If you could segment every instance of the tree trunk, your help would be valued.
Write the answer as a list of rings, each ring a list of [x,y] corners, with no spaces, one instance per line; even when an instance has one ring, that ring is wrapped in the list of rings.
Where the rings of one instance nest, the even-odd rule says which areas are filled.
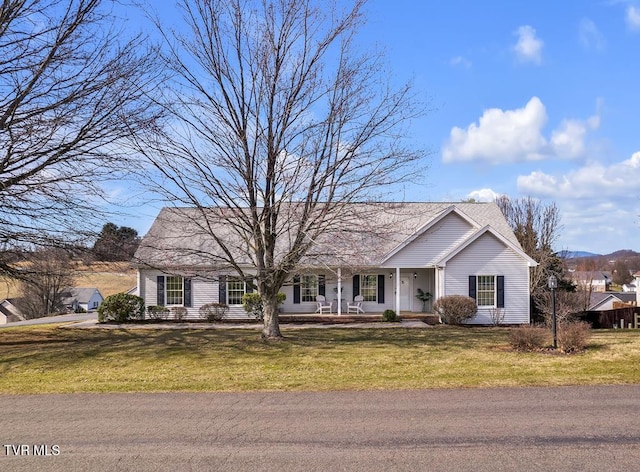
[[[277,306],[277,301],[275,295],[269,299],[263,299],[263,316],[264,314],[263,325],[262,338],[266,340],[278,340],[283,338],[279,328],[279,324]]]

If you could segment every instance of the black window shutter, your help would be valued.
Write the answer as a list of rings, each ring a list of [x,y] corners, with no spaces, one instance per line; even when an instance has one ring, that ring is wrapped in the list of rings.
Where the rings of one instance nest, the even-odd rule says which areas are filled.
[[[294,282],[293,289],[293,303],[296,304],[300,304],[301,300],[300,283],[300,277],[298,276],[294,276],[293,281]]]
[[[184,278],[183,282],[184,286],[184,299],[183,303],[184,307],[191,307],[192,305],[192,286],[191,279],[189,278]]]
[[[378,303],[380,304],[384,304],[385,302],[385,277],[383,274],[379,274],[378,277]]]
[[[254,289],[253,288],[253,279],[249,279],[246,279],[245,284],[246,289],[246,293],[253,293]]]
[[[318,294],[321,295],[325,296],[326,294],[326,288],[325,281],[326,283],[325,275],[319,275],[318,278]]]
[[[219,301],[217,301],[221,304],[226,304],[227,302],[226,286],[227,276],[225,275],[220,275],[219,278]]]
[[[504,280],[504,276],[497,276],[497,307],[500,308],[504,308],[505,299]]]
[[[353,278],[353,297],[355,297],[359,295],[361,293],[359,292],[360,286],[360,276],[358,275],[354,275]]]
[[[476,276],[470,275],[469,278],[469,297],[474,298],[472,299],[477,300],[476,289]]]
[[[165,278],[162,274],[161,276],[157,276],[157,298],[156,305],[160,306],[164,306],[165,304],[165,297],[164,293],[165,293],[164,289],[165,285]]]

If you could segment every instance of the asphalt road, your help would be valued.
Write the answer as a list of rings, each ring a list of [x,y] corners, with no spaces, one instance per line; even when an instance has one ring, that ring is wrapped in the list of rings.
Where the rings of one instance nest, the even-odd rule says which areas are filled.
[[[93,471],[97,470],[212,471],[256,470],[263,471],[399,471],[636,471],[640,469],[640,385],[626,386],[363,392],[215,394],[89,394],[22,396],[1,395],[2,413],[0,417],[0,471]]]

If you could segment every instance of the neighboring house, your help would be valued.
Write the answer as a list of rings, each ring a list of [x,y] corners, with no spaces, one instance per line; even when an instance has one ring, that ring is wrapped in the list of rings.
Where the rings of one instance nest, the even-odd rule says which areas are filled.
[[[63,290],[61,294],[62,296],[61,302],[67,311],[74,312],[82,310],[88,312],[97,310],[103,298],[100,292],[97,288],[86,288],[68,287]]]
[[[590,303],[588,309],[590,311],[605,311],[623,307],[624,306],[636,306],[636,293],[612,292],[592,292],[590,299]]]
[[[0,324],[4,324],[19,321],[23,321],[26,319],[18,308],[15,303],[15,299],[4,299],[0,301]]]
[[[633,276],[635,280],[635,286],[637,287],[636,294],[636,306],[640,306],[640,271],[634,273]]]
[[[432,311],[433,301],[445,295],[468,295],[476,299],[479,309],[471,324],[491,324],[492,311],[501,310],[507,324],[527,324],[530,316],[529,269],[537,263],[525,254],[498,207],[493,203],[421,203],[381,204],[353,204],[344,208],[344,223],[334,230],[330,228],[314,245],[282,289],[287,298],[280,308],[283,313],[313,313],[317,310],[316,295],[324,295],[333,302],[333,312],[346,313],[346,303],[359,294],[364,298],[362,306],[366,313],[379,313],[387,309],[403,312],[421,312],[423,305],[416,297],[418,288],[434,295],[426,310]],[[198,318],[201,305],[213,302],[229,304],[228,318],[235,319],[249,318],[241,306],[242,295],[252,290],[250,281],[241,279],[228,266],[215,262],[221,250],[211,237],[202,232],[197,208],[163,208],[134,256],[138,271],[138,293],[147,305],[184,306],[188,311],[187,318]],[[240,260],[247,244],[220,221],[214,229]],[[211,217],[223,212],[242,211],[211,207]],[[210,218],[209,225],[222,220]],[[247,271],[251,273],[251,264],[246,262]]]
[[[605,292],[609,291],[611,280],[611,275],[609,272],[597,271],[575,271],[570,273],[571,279],[577,286],[579,290],[595,292]]]
[[[635,282],[630,282],[630,283],[622,285],[622,291],[625,292],[636,292],[637,288]]]

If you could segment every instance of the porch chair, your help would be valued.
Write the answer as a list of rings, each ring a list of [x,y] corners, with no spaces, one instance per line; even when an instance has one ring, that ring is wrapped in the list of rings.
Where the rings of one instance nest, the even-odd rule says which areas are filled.
[[[355,297],[353,302],[347,302],[347,313],[351,313],[353,309],[354,313],[358,314],[359,313],[364,313],[364,311],[362,307],[363,297],[364,296],[359,295]]]
[[[332,307],[330,302],[327,302],[325,296],[321,295],[317,295],[316,298],[317,308],[316,313],[318,313],[322,314],[326,312],[330,314],[332,313]]]

